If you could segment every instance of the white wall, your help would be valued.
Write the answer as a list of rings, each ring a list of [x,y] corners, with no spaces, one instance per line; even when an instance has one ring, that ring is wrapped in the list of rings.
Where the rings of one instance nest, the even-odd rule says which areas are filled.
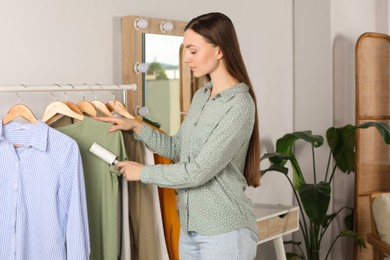
[[[257,95],[261,130],[262,153],[273,150],[273,144],[277,138],[293,129],[293,70],[292,47],[292,1],[280,0],[267,0],[255,1],[251,0],[233,1],[220,0],[191,2],[178,0],[169,0],[159,3],[149,0],[140,1],[128,0],[38,0],[34,1],[22,0],[1,0],[0,5],[0,85],[68,84],[99,83],[104,84],[121,83],[121,33],[120,16],[137,15],[186,21],[197,15],[212,11],[220,11],[230,16],[236,27],[244,57]],[[248,195],[256,202],[292,204],[291,190],[282,176],[276,174],[264,176],[261,188],[248,190]],[[38,117],[42,114],[46,106],[53,98],[50,93],[37,93],[31,94],[21,93],[21,101],[30,107]],[[0,93],[0,117],[4,116],[12,105],[19,101],[15,93]],[[274,259],[272,245],[268,243],[259,247],[259,259]],[[111,99],[111,93],[99,93],[97,97],[103,101]],[[82,96],[78,93],[68,94],[68,100],[79,101]],[[62,93],[56,93],[57,100],[66,99]],[[84,93],[87,100],[95,98],[89,93]],[[164,3],[167,7],[161,8]]]

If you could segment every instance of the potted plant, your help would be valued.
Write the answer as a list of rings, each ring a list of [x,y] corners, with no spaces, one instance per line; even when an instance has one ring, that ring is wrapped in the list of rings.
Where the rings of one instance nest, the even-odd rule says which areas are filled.
[[[322,239],[331,223],[339,213],[345,210],[351,212],[345,219],[345,229],[340,231],[338,235],[332,238],[331,244],[328,249],[325,259],[327,259],[336,241],[342,237],[351,237],[360,248],[365,245],[364,239],[360,235],[353,231],[353,208],[344,207],[334,212],[329,214],[328,211],[331,195],[331,184],[337,169],[348,174],[355,171],[355,132],[358,128],[363,129],[371,127],[375,127],[379,132],[386,144],[390,144],[390,128],[388,124],[381,122],[366,122],[357,126],[349,125],[340,128],[330,127],[326,133],[327,142],[330,150],[324,179],[320,180],[317,179],[315,155],[315,149],[323,145],[324,139],[321,135],[315,135],[310,131],[305,131],[289,133],[278,139],[274,153],[268,153],[262,156],[261,160],[269,160],[270,166],[266,169],[261,171],[262,175],[271,172],[279,172],[285,175],[291,186],[301,214],[300,223],[300,230],[303,236],[304,249],[301,247],[302,243],[298,241],[286,241],[285,244],[291,244],[299,249],[299,253],[287,253],[288,259],[296,259],[319,260]],[[313,176],[313,183],[307,183],[294,151],[294,143],[300,140],[304,141],[311,145],[313,168],[310,172]],[[288,169],[285,165],[289,160],[293,171],[293,181],[288,175]]]

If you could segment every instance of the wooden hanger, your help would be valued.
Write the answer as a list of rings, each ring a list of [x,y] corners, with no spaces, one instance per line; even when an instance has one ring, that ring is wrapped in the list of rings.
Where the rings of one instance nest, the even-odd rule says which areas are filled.
[[[95,117],[97,116],[97,112],[95,107],[90,102],[86,101],[79,101],[81,102],[77,103],[77,107],[79,108],[81,112],[93,117]]]
[[[77,106],[77,105],[72,102],[68,101],[64,101],[63,103],[67,106],[73,111],[78,114],[83,115],[83,114]],[[50,124],[56,121],[65,115],[59,113],[50,118],[50,119],[45,123]]]
[[[114,111],[119,114],[127,118],[134,119],[135,119],[135,117],[127,111],[123,104],[118,101],[114,99],[112,100],[107,102],[106,105],[110,111]]]
[[[63,103],[67,106],[72,110],[78,114],[83,115],[83,114],[80,110],[75,103],[68,101],[68,96],[66,92],[65,91],[63,92],[65,95],[65,101]],[[59,87],[61,90],[61,86],[58,84],[53,84]],[[69,85],[74,89],[73,85],[69,84],[67,85]],[[52,94],[54,98],[55,101],[55,96],[53,94],[52,92]]]
[[[11,121],[17,117],[19,117],[19,116],[25,119],[34,124],[38,123],[37,122],[37,119],[32,112],[26,105],[22,104],[16,104],[18,105],[14,105],[8,112],[7,115],[3,118],[2,123],[4,125]]]
[[[110,117],[113,116],[113,115],[109,109],[107,107],[102,101],[97,100],[97,96],[94,92],[90,86],[89,85],[90,90],[95,97],[95,100],[90,102],[95,108],[96,109],[100,112],[104,114],[104,116]],[[97,85],[101,87],[101,85],[99,84],[95,84]]]
[[[76,104],[75,103],[68,101],[63,102],[72,110],[77,113],[81,115],[83,114]]]
[[[125,117],[130,119],[134,119],[148,125],[149,126],[154,129],[155,129],[160,132],[164,132],[162,130],[150,124],[145,122],[141,119],[133,116],[133,115],[129,113],[123,104],[118,101],[114,99],[112,100],[107,102],[106,105],[110,111],[114,111],[119,114]]]
[[[75,119],[82,120],[84,119],[84,116],[75,112],[71,109],[64,103],[59,101],[53,101],[47,106],[41,119],[44,122],[48,124],[55,121],[56,117],[55,116],[59,114],[61,115],[70,117]]]
[[[113,116],[113,115],[106,105],[101,101],[97,100],[95,100],[91,102],[95,107],[97,109],[101,112],[106,116],[111,117],[109,116]]]

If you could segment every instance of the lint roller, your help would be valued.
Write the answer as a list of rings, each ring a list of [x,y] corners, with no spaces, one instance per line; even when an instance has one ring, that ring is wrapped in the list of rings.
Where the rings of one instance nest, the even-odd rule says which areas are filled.
[[[102,146],[94,142],[92,146],[90,147],[89,151],[109,164],[114,164],[118,163],[118,160],[116,160],[117,156]]]

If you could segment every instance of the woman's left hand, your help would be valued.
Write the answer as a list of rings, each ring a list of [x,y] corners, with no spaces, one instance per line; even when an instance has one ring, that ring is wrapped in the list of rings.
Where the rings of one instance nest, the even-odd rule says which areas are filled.
[[[130,161],[123,161],[116,163],[116,165],[115,165],[119,170],[123,177],[127,179],[129,181],[139,181],[141,176],[141,169],[142,169],[144,165],[141,164],[136,162]]]

